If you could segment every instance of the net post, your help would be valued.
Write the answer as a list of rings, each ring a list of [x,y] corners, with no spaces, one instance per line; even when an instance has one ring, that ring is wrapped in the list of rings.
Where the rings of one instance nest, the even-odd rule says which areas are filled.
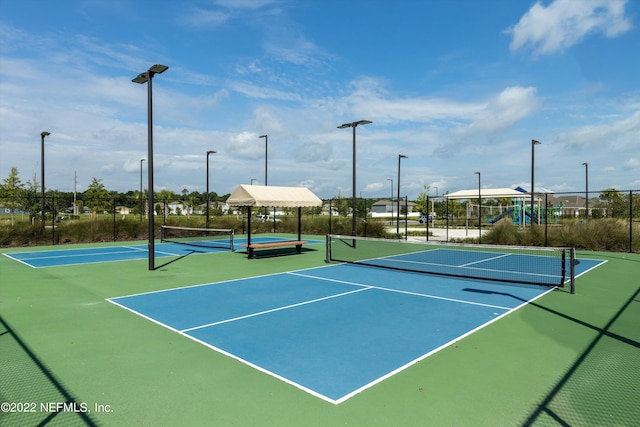
[[[575,294],[575,261],[576,263],[575,254],[575,248],[571,247],[570,250],[570,292],[571,294]]]
[[[233,229],[231,229],[230,236],[230,246],[231,252],[233,252],[235,251],[234,246],[235,234],[235,230]]]
[[[331,259],[330,252],[331,248],[330,247],[330,234],[327,234],[325,238],[325,262],[328,263],[330,262],[330,257]]]

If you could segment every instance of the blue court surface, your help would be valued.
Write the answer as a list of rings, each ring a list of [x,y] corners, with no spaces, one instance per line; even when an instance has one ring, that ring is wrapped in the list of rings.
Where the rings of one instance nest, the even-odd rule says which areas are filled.
[[[329,402],[338,404],[548,292],[553,288],[454,278],[346,264],[334,265],[316,268],[108,299],[113,303]],[[582,260],[576,267],[576,276],[596,267],[602,261]]]
[[[5,253],[6,256],[31,267],[37,268],[120,261],[143,259],[148,258],[148,244],[118,246],[72,249],[63,248],[43,251],[39,251],[12,253]],[[211,242],[204,241],[202,246],[173,243],[155,243],[154,248],[155,258],[171,257],[229,251],[229,247],[223,247],[205,246]],[[268,236],[269,237],[253,237],[252,242],[259,243],[292,240],[284,238]],[[236,238],[234,242],[237,250],[244,249],[238,245],[246,242],[246,238]],[[308,240],[308,244],[319,244],[325,242],[320,240]]]

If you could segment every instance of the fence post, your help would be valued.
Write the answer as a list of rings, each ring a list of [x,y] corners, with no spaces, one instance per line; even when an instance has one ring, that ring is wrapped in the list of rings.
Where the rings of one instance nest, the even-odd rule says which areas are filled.
[[[55,197],[52,193],[51,198],[52,227],[52,245],[55,245]]]
[[[633,201],[632,203],[633,197],[633,192],[631,189],[629,192],[629,253],[633,253]]]
[[[544,215],[543,217],[545,222],[544,233],[544,247],[548,246],[548,222],[549,218],[548,213],[548,206],[549,208],[548,201],[548,193],[545,193],[544,211]]]
[[[112,198],[112,206],[113,226],[113,241],[115,242],[117,239],[117,232],[116,213],[116,199]]]
[[[430,217],[433,217],[430,215],[436,212],[429,212],[429,201],[430,197],[427,193],[426,200],[426,209],[427,215],[425,225],[426,223],[425,231],[426,229],[426,240],[428,243],[429,239],[429,222]],[[432,210],[435,211],[435,209]]]
[[[449,198],[447,197],[445,198],[446,202],[446,210],[445,208],[446,216],[446,234],[445,241],[449,242],[448,241],[449,223]]]

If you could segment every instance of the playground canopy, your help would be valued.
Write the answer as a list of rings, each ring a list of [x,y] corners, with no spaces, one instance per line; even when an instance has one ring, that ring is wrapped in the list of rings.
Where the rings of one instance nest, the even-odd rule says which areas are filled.
[[[472,190],[461,190],[447,194],[443,197],[450,199],[477,199],[479,194],[481,198],[487,199],[488,198],[521,198],[526,197],[525,193],[509,188],[484,189],[480,189],[480,193],[477,188]]]
[[[305,187],[256,186],[243,184],[237,187],[227,200],[228,206],[247,207],[247,223],[248,227],[247,236],[247,245],[251,246],[251,227],[252,207],[277,207],[298,208],[298,241],[301,241],[301,207],[309,207],[322,206],[322,200]]]
[[[238,186],[226,201],[229,206],[246,207],[309,207],[322,206],[322,200],[305,187],[255,186],[257,185],[243,185]]]

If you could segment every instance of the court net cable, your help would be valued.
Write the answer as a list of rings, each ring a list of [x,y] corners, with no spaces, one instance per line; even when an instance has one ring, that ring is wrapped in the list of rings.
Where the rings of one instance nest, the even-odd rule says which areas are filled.
[[[574,290],[575,249],[571,248],[528,247],[512,246],[458,244],[454,243],[440,244],[338,235],[326,235],[326,262],[343,262],[391,269],[458,277],[558,287],[569,286],[572,294]]]

